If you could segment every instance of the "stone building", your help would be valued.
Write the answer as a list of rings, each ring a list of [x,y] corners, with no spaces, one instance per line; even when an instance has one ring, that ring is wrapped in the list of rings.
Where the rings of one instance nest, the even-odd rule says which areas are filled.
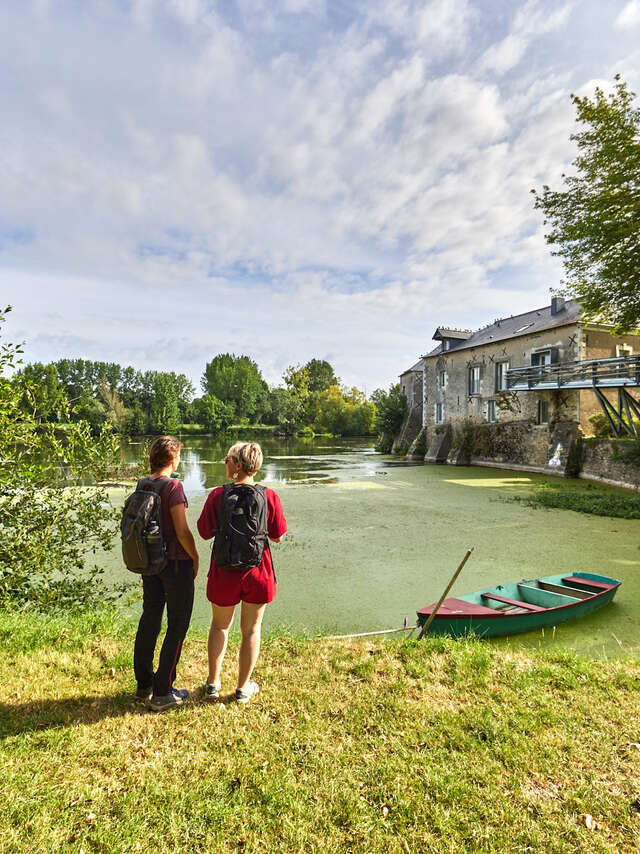
[[[517,462],[535,468],[544,468],[557,445],[567,448],[570,434],[590,435],[594,430],[589,417],[603,410],[593,390],[569,388],[510,390],[508,373],[514,369],[541,368],[586,360],[612,358],[640,353],[640,334],[616,335],[606,326],[582,321],[578,303],[555,297],[548,306],[498,320],[476,331],[439,327],[433,337],[438,346],[422,357],[421,390],[415,376],[420,362],[400,376],[411,410],[417,407],[418,396],[422,391],[422,428],[418,431],[414,415],[409,430],[403,429],[403,443],[412,442],[411,455],[429,461],[454,461],[451,457],[456,432],[469,423],[495,426],[493,433],[487,433],[486,458],[502,457],[497,462]],[[488,440],[501,434],[501,454],[496,452],[495,442]]]

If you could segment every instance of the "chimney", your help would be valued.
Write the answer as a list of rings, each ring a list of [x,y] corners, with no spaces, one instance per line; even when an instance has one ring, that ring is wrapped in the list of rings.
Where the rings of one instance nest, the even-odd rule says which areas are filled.
[[[556,296],[552,298],[551,305],[551,316],[556,315],[564,309],[565,301],[564,297]]]

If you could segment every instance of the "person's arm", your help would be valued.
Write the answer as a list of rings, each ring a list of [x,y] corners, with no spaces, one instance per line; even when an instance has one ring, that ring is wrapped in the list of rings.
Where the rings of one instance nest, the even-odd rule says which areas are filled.
[[[194,569],[194,580],[199,572],[199,557],[193,536],[189,528],[186,516],[186,508],[184,503],[180,503],[171,507],[170,511],[177,538],[182,546],[193,561]]]
[[[282,506],[279,497],[276,493],[269,491],[271,500],[268,504],[268,535],[270,540],[275,543],[281,542],[287,530],[287,524],[282,510]]]
[[[206,540],[210,539],[214,536],[217,523],[215,517],[213,505],[213,491],[208,496],[197,523],[197,528],[200,536]]]

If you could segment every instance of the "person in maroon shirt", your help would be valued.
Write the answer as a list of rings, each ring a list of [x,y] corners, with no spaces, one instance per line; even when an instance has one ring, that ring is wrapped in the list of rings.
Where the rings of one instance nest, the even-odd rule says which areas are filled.
[[[221,670],[236,605],[241,602],[241,643],[239,653],[238,678],[235,695],[238,702],[246,702],[259,691],[259,686],[250,679],[260,651],[261,625],[265,607],[276,596],[276,583],[270,549],[267,544],[259,566],[245,570],[226,569],[216,566],[215,549],[212,554],[207,586],[207,597],[212,604],[212,620],[208,642],[209,673],[204,690],[205,699],[218,699],[221,686]],[[263,455],[259,444],[238,442],[231,447],[225,459],[227,477],[236,484],[254,485],[254,476],[262,465]],[[216,487],[208,496],[197,524],[200,535],[205,539],[211,539],[216,533],[223,487]],[[272,542],[280,542],[287,529],[279,497],[272,489],[264,488],[267,507],[267,535]]]
[[[167,566],[156,576],[143,576],[143,611],[140,619],[134,647],[134,670],[137,682],[136,698],[142,701],[149,701],[149,708],[155,711],[164,711],[181,704],[188,696],[188,690],[174,688],[173,683],[184,640],[190,623],[194,596],[194,581],[199,569],[199,559],[194,540],[186,519],[187,500],[181,482],[172,477],[180,462],[181,443],[172,436],[162,436],[155,439],[150,448],[150,480],[167,479],[160,493],[163,538],[167,553]],[[160,632],[165,604],[167,609],[167,628],[161,649],[157,669],[154,674],[153,661],[157,639]]]

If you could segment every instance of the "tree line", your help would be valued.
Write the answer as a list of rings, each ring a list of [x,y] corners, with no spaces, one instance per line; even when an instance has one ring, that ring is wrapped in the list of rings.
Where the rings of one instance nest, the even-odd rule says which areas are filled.
[[[313,358],[303,365],[290,365],[284,373],[281,386],[271,386],[264,380],[257,364],[248,356],[225,353],[217,355],[206,364],[201,380],[201,395],[197,396],[193,383],[183,374],[173,372],[143,371],[110,362],[66,358],[45,364],[38,362],[29,364],[14,372],[13,383],[22,390],[21,404],[39,423],[86,422],[96,434],[106,427],[121,435],[176,433],[185,425],[195,425],[208,432],[222,432],[232,425],[253,424],[275,426],[284,436],[306,431],[346,436],[369,435],[388,431],[389,408],[399,407],[395,420],[401,416],[402,402],[393,388],[389,393],[377,389],[369,399],[357,388],[345,388],[328,361]]]

